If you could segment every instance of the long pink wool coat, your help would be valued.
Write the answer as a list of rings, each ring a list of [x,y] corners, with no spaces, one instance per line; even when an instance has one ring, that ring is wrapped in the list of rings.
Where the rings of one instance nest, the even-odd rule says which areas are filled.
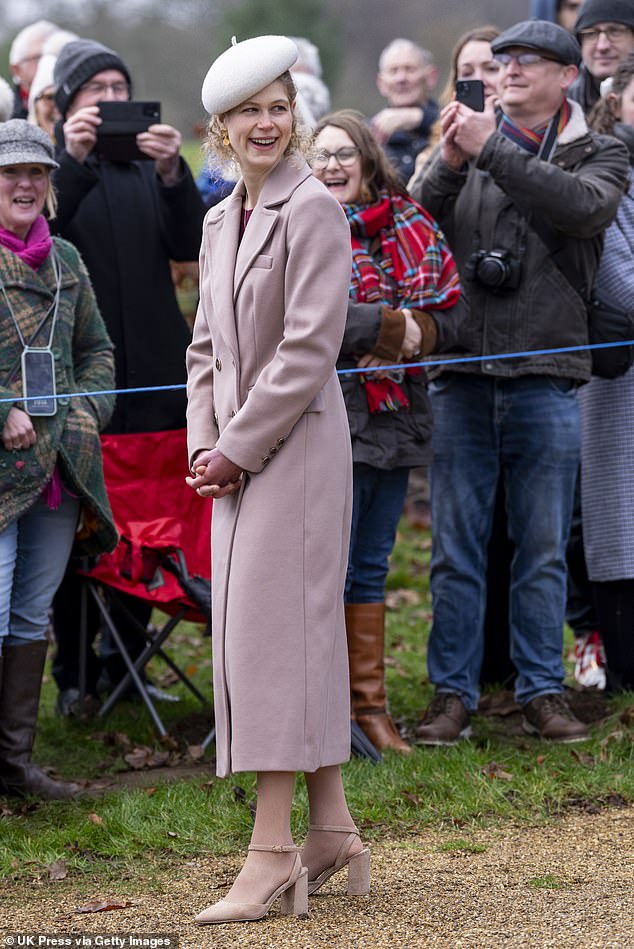
[[[206,214],[201,255],[201,299],[188,356],[188,453],[215,446],[247,472],[241,492],[214,502],[212,525],[213,651],[217,770],[220,777],[235,771],[311,771],[348,760],[350,749],[349,686],[343,603],[351,507],[351,461],[349,427],[335,367],[345,324],[351,264],[349,228],[343,211],[298,155],[280,162],[269,174],[240,244],[239,230],[244,184],[239,181],[233,194]]]

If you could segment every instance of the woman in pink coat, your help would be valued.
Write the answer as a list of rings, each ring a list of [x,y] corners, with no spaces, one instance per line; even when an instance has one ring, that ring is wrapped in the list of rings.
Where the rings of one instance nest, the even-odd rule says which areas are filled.
[[[345,323],[351,259],[348,226],[338,202],[316,181],[300,152],[301,143],[294,116],[295,89],[288,70],[298,56],[296,46],[286,37],[260,37],[234,45],[213,63],[203,85],[203,102],[211,117],[208,142],[212,157],[237,163],[242,175],[233,193],[207,214],[201,256],[201,300],[188,357],[190,486],[203,497],[214,497],[212,536],[214,694],[218,775],[256,770],[258,790],[256,818],[246,863],[224,900],[198,914],[198,924],[260,919],[280,895],[284,912],[306,913],[308,892],[314,892],[335,871],[348,864],[348,893],[369,891],[369,852],[361,842],[346,805],[340,770],[350,751],[348,678],[343,600],[351,505],[351,459],[347,419],[335,368]],[[310,830],[300,858],[291,836],[290,815],[296,771],[305,771],[310,805]]]

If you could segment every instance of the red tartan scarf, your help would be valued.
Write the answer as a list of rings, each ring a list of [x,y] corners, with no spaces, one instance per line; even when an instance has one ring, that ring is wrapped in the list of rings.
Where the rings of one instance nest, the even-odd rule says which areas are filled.
[[[460,296],[459,278],[445,238],[432,218],[410,198],[384,191],[373,205],[344,205],[352,234],[352,266],[350,297],[356,302],[378,302],[391,308],[438,309],[451,308]],[[371,413],[407,409],[410,404],[396,378],[373,380],[371,374],[360,378],[364,385]],[[380,243],[373,255],[366,249],[367,241],[374,243],[377,237]],[[413,369],[406,372],[419,374],[421,369]],[[402,378],[403,373],[400,369],[397,374]]]

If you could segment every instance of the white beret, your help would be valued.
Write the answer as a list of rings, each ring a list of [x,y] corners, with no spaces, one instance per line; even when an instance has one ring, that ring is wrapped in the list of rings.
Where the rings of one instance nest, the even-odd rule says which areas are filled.
[[[289,69],[296,61],[299,55],[297,47],[292,40],[285,36],[267,35],[251,38],[237,44],[234,36],[232,40],[232,45],[213,62],[208,71],[202,86],[202,103],[209,114],[224,114],[263,89]]]

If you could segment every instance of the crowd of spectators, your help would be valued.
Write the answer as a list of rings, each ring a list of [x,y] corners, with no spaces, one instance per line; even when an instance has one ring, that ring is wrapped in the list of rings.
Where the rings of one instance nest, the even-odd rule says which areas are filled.
[[[483,682],[513,683],[525,729],[543,739],[573,743],[589,736],[565,700],[563,638],[566,619],[576,635],[579,679],[614,690],[634,688],[634,450],[630,433],[634,412],[634,368],[610,379],[593,376],[587,317],[596,294],[615,313],[634,310],[634,194],[629,176],[634,154],[634,10],[631,0],[533,0],[529,18],[503,31],[489,24],[467,31],[454,46],[445,90],[434,100],[439,73],[433,54],[408,38],[391,39],[378,59],[377,88],[386,106],[369,118],[348,109],[333,112],[317,48],[307,39],[295,38],[299,57],[291,68],[298,125],[312,137],[312,173],[342,205],[351,228],[352,262],[347,319],[338,365],[352,441],[353,505],[345,605],[353,718],[377,748],[410,753],[408,737],[420,745],[452,744],[469,735]],[[114,349],[114,389],[175,386],[150,398],[121,394],[108,411],[94,411],[95,430],[123,434],[185,427],[185,355],[192,333],[176,302],[172,263],[198,260],[204,213],[232,195],[240,169],[204,167],[196,182],[181,153],[181,132],[160,120],[138,135],[134,159],[105,157],[97,147],[101,103],[133,100],[135,79],[119,52],[41,20],[19,31],[9,51],[13,87],[0,79],[0,136],[9,135],[0,170],[0,226],[3,339],[16,321],[4,288],[13,278],[11,252],[33,269],[28,249],[36,233],[14,224],[15,202],[36,208],[62,261],[89,295],[102,350]],[[430,481],[432,623],[427,668],[436,693],[424,717],[406,736],[400,734],[390,714],[384,679],[385,579],[411,471],[425,467]],[[66,797],[69,790],[30,776],[16,780],[11,730],[1,722],[14,652],[35,648],[38,658],[29,708],[36,717],[45,627],[40,620],[22,634],[10,582],[0,591],[0,712],[0,790]],[[77,712],[80,577],[74,555],[83,549],[64,540],[53,587],[52,623],[57,647],[53,667],[61,715]],[[20,373],[0,382],[17,400],[1,405],[0,487],[4,500],[15,492],[15,453],[29,450],[50,421],[23,422],[18,437],[6,414],[23,407]],[[122,677],[125,668],[106,631],[101,631],[99,653],[88,651],[87,702],[94,703]],[[27,191],[4,198],[11,170],[41,164],[55,194],[55,207]],[[481,81],[482,109],[456,99],[456,83]],[[10,162],[13,122],[18,140],[29,142],[26,123],[42,136]],[[144,627],[150,620],[149,606],[129,596],[124,605]],[[83,497],[62,459],[62,496]],[[145,641],[121,623],[131,657],[139,655]],[[431,353],[453,360],[426,374],[422,364]],[[98,616],[88,612],[89,641],[99,634]],[[77,506],[49,503],[49,508],[77,515]],[[0,552],[13,523],[0,523]],[[33,735],[20,748],[27,768]],[[17,539],[7,562],[20,560]],[[588,663],[602,674],[588,679]]]

